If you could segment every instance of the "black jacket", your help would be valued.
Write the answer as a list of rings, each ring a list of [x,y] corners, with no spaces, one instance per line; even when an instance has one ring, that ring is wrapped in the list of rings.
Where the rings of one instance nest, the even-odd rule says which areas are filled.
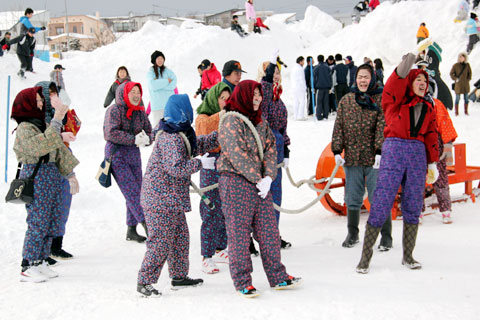
[[[36,40],[34,37],[30,37],[28,34],[24,34],[10,40],[10,45],[17,43],[17,55],[29,56],[33,55],[36,42]]]
[[[244,30],[243,29],[240,24],[233,22],[231,24],[231,29],[232,31],[236,31],[241,37],[244,37],[246,34]]]
[[[355,66],[353,61],[346,66],[349,68],[350,76],[349,87],[350,87],[354,84],[357,71],[357,66]]]
[[[332,77],[330,68],[324,63],[322,63],[314,67],[313,71],[314,75],[314,85],[315,89],[330,89],[332,86]]]
[[[349,80],[349,71],[348,67],[344,64],[343,63],[339,63],[338,65],[337,63],[333,69],[335,76],[336,84],[348,84]]]
[[[305,77],[307,88],[310,88],[311,90],[311,72],[310,65],[308,65],[305,67],[304,74],[305,72]],[[312,69],[314,68],[313,66]]]

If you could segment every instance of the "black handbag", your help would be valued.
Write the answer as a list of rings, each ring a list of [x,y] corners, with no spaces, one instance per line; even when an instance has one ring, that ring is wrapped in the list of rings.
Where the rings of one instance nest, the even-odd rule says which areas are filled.
[[[11,183],[10,188],[4,200],[8,203],[23,204],[30,204],[34,199],[34,179],[41,165],[41,163],[45,161],[46,157],[42,156],[38,162],[31,176],[27,178],[19,179],[22,164],[20,162],[18,165],[17,171],[15,179]]]
[[[107,188],[111,186],[111,164],[113,156],[119,148],[114,148],[114,149],[109,159],[105,158],[100,165],[96,176],[96,180],[98,180],[101,186]]]

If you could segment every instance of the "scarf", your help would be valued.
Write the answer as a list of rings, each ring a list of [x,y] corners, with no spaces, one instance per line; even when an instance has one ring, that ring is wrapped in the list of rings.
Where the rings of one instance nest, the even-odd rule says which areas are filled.
[[[278,101],[280,98],[281,93],[282,95],[283,89],[280,83],[278,82],[274,82],[273,85],[273,101]]]
[[[360,91],[357,85],[356,80],[353,85],[350,90],[355,94],[355,101],[364,109],[379,111],[379,107],[375,101],[374,96],[383,92],[383,88],[378,84],[373,67],[369,64],[364,64],[359,66],[356,73],[355,79],[356,79],[360,70],[366,70],[370,72],[371,78],[369,85],[366,92]]]
[[[203,102],[199,106],[197,109],[197,114],[201,114],[212,115],[221,111],[218,103],[218,99],[223,91],[226,89],[231,93],[232,89],[231,91],[230,86],[223,82],[219,82],[208,91]]]
[[[130,121],[133,111],[145,111],[145,108],[139,102],[139,105],[133,105],[130,101],[128,95],[133,88],[133,87],[138,86],[142,95],[143,92],[140,83],[131,82],[127,82],[125,85],[124,89],[123,96],[125,103],[128,108],[126,116]]]
[[[159,129],[170,134],[174,133],[183,132],[186,136],[189,142],[191,147],[192,157],[196,155],[197,149],[197,140],[195,131],[192,127],[190,122],[184,122],[176,124],[176,123],[167,122],[163,118],[159,123]]]
[[[235,88],[225,108],[228,111],[235,111],[240,113],[247,117],[255,126],[262,122],[262,113],[260,107],[256,112],[253,108],[254,89],[259,88],[261,96],[263,96],[262,89],[260,83],[252,80],[244,80],[239,83]]]

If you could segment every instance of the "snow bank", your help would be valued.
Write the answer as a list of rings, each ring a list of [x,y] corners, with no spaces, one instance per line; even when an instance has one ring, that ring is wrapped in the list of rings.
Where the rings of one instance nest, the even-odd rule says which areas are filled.
[[[480,278],[477,267],[480,263],[478,238],[479,212],[478,203],[455,204],[453,208],[454,224],[443,226],[437,213],[427,216],[419,234],[415,257],[424,264],[424,270],[413,272],[401,266],[401,221],[393,221],[394,249],[386,254],[374,253],[371,274],[364,276],[356,275],[354,268],[360,256],[361,246],[346,250],[340,247],[346,232],[346,218],[332,215],[319,205],[298,216],[282,215],[280,227],[282,237],[293,243],[293,248],[282,252],[282,258],[290,273],[304,277],[305,285],[298,290],[289,292],[270,292],[259,258],[254,259],[254,284],[263,294],[258,300],[245,301],[234,295],[228,267],[220,265],[221,273],[213,276],[203,275],[200,270],[200,222],[197,195],[192,196],[193,212],[187,214],[190,231],[190,275],[204,276],[205,286],[174,293],[165,288],[163,298],[156,300],[135,299],[136,275],[145,251],[145,246],[125,241],[125,207],[123,197],[115,184],[109,189],[100,188],[94,177],[103,155],[104,142],[102,129],[104,116],[103,100],[119,66],[127,65],[133,80],[143,83],[145,103],[149,100],[145,74],[150,65],[150,53],[159,49],[166,55],[166,65],[177,74],[179,91],[192,97],[199,83],[196,65],[207,57],[221,70],[225,62],[231,59],[239,60],[246,71],[242,79],[255,79],[258,66],[269,57],[274,48],[279,48],[282,60],[292,66],[297,56],[340,53],[353,56],[358,63],[366,56],[384,59],[387,77],[404,53],[415,48],[417,27],[425,21],[432,36],[443,48],[442,74],[448,84],[448,73],[459,52],[465,50],[467,39],[463,31],[464,24],[453,24],[457,2],[449,0],[433,1],[406,1],[393,5],[386,1],[358,24],[341,29],[338,23],[317,8],[308,7],[305,20],[291,24],[272,23],[270,32],[241,38],[227,29],[198,25],[191,29],[149,22],[138,32],[125,35],[117,42],[90,52],[69,52],[62,61],[67,91],[82,122],[82,128],[72,150],[82,163],[76,171],[80,184],[80,195],[75,195],[64,247],[76,255],[74,260],[64,262],[57,269],[61,277],[40,285],[19,284],[18,279],[26,216],[23,206],[0,204],[0,263],[2,270],[0,277],[0,308],[3,319],[85,319],[126,319],[156,316],[163,319],[211,318],[248,319],[376,319],[387,313],[390,319],[476,319],[480,311],[478,285]],[[292,142],[290,166],[295,179],[307,178],[314,173],[318,157],[330,139],[334,120],[332,116],[327,122],[289,122],[288,132]],[[47,78],[57,61],[47,63],[34,59],[35,74],[27,73],[28,79],[20,81],[15,75],[20,64],[13,54],[0,57],[0,140],[5,142],[6,75],[12,75],[11,102],[20,90]],[[453,118],[459,136],[458,142],[467,142],[467,163],[480,165],[480,130],[476,124],[480,122],[479,104],[473,104],[470,109],[471,116]],[[285,178],[284,207],[299,208],[316,196],[309,190],[292,188]],[[282,98],[291,108],[290,67],[282,70],[284,89]],[[480,46],[470,55],[474,81],[479,77]],[[12,149],[13,137],[9,132],[9,181],[14,175],[16,161]],[[168,285],[168,274],[166,266],[157,286],[162,289]],[[464,185],[453,185],[450,191],[454,197],[463,194]],[[144,148],[142,152],[143,166],[147,163],[152,148]],[[341,190],[334,190],[331,195],[340,200],[343,195]],[[0,195],[4,195],[9,185],[1,183]],[[362,234],[366,216],[361,217]],[[10,132],[15,128],[15,123],[10,121]],[[191,99],[195,107],[201,101]]]

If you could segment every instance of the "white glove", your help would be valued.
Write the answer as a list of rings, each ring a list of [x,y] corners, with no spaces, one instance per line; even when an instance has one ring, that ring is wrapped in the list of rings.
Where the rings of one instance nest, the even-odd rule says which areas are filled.
[[[79,184],[77,178],[76,180],[76,176],[73,176],[68,179],[68,180],[70,187],[70,194],[74,195],[78,193],[79,191]]]
[[[200,160],[204,169],[208,169],[213,170],[215,169],[215,157],[209,157],[209,153],[205,153],[204,155],[200,157]]]
[[[279,50],[277,47],[272,53],[272,54],[269,61],[273,64],[276,64],[277,63],[277,59],[279,55]]]
[[[419,43],[418,44],[416,49],[414,53],[417,55],[421,53],[425,50],[431,45],[433,44],[433,42],[430,38],[426,38]]]
[[[56,95],[50,97],[51,104],[54,109],[55,109],[54,119],[61,121],[62,121],[64,117],[68,110],[68,106],[63,104],[59,97]]]
[[[61,134],[63,141],[68,143],[71,142],[75,141],[76,140],[76,136],[71,132],[62,132]]]
[[[261,191],[257,193],[263,199],[265,199],[267,196],[271,186],[272,180],[272,178],[268,176],[267,176],[263,178],[256,184],[257,189]]]
[[[144,147],[150,143],[150,138],[146,134],[143,129],[142,131],[135,136],[135,143],[137,146],[138,147]]]
[[[439,174],[436,163],[432,163],[428,164],[427,176],[426,180],[427,184],[431,184],[435,183],[438,178]]]
[[[288,168],[289,162],[289,158],[284,158],[283,162],[283,166],[285,169]]]
[[[345,162],[345,160],[340,156],[342,155],[338,154],[336,155],[335,156],[335,160],[336,164],[340,164],[338,165],[343,166]]]
[[[382,156],[377,154],[375,157],[375,161],[373,166],[371,167],[374,169],[379,169],[380,165],[381,157]]]

